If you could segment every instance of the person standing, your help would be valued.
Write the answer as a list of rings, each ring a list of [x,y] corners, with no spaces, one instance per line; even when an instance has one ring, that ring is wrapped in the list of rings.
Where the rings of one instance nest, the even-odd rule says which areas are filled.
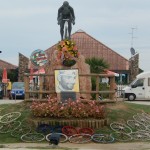
[[[7,97],[10,97],[10,92],[12,88],[12,84],[11,84],[10,80],[8,80],[7,87]]]

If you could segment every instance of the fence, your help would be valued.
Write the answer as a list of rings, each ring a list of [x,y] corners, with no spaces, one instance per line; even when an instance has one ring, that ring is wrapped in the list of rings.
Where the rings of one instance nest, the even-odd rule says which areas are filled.
[[[123,88],[127,86],[128,85],[117,85],[117,97],[121,97],[121,96],[124,92]]]
[[[45,100],[47,99],[43,96],[46,95],[56,94],[55,90],[46,90],[44,87],[45,81],[44,83],[45,77],[49,77],[53,76],[54,78],[54,74],[26,74],[24,75],[25,89],[25,100],[27,101],[31,101],[33,100],[33,96],[35,96],[34,99],[41,101],[41,100]],[[81,76],[90,77],[95,77],[96,79],[96,90],[94,91],[80,91],[79,93],[89,94],[93,93],[96,94],[96,100],[100,99],[99,98],[99,95],[106,93],[109,94],[109,98],[110,100],[114,100],[115,92],[115,87],[114,89],[115,83],[115,77],[114,75],[100,74],[79,74],[79,79]],[[99,82],[100,78],[104,78],[102,77],[109,77],[110,81],[110,86],[109,90],[105,91],[100,91],[99,86]],[[39,86],[35,85],[31,86],[30,81],[30,76],[37,76],[41,79],[40,80]]]

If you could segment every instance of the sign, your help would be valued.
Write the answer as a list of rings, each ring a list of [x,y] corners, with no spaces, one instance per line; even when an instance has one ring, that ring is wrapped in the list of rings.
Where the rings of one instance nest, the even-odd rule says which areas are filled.
[[[48,62],[46,53],[42,50],[38,49],[34,51],[33,51],[30,57],[30,59],[33,65],[38,66],[38,67],[43,66]]]
[[[74,92],[61,92],[61,101],[62,103],[66,103],[66,100],[71,99],[73,101],[77,100],[76,99],[76,93]]]

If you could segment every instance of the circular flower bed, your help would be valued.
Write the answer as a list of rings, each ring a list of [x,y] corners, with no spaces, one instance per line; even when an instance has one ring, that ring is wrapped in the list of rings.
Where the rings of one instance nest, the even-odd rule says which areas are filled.
[[[62,65],[70,67],[74,65],[75,65],[76,61],[77,57],[78,59],[79,53],[77,47],[76,48],[75,42],[74,42],[70,40],[63,40],[59,42],[57,47],[58,51],[57,56],[58,59],[61,59],[62,63]]]

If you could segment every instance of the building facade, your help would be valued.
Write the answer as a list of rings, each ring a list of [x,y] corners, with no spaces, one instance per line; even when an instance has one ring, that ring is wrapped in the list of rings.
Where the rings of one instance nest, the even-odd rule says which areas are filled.
[[[73,34],[72,33],[71,40],[75,41],[76,44],[80,53],[86,58],[91,58],[93,57],[98,58],[102,58],[108,63],[110,67],[109,70],[113,71],[119,74],[120,74],[119,80],[121,79],[122,81],[125,77],[125,82],[128,82],[129,80],[129,61],[125,58],[107,46],[97,40],[85,32],[81,30],[78,30],[78,31]],[[53,53],[57,48],[57,44],[54,45],[46,50],[46,52],[48,55],[49,59],[50,59]],[[122,82],[121,80],[120,82]]]

